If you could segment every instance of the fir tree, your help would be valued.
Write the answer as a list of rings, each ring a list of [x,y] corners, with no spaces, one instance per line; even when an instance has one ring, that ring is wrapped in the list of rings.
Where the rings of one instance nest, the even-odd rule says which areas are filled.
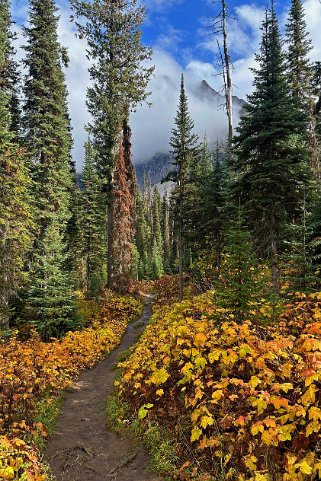
[[[8,328],[10,316],[9,303],[10,299],[14,297],[25,283],[26,279],[23,270],[27,252],[31,243],[31,215],[29,194],[30,180],[26,166],[24,152],[14,143],[14,134],[11,130],[11,116],[9,108],[9,97],[2,84],[0,88],[0,331]],[[7,41],[6,31],[2,29],[0,33],[0,72],[6,60],[3,47]]]
[[[12,128],[13,118],[11,109],[12,91],[12,61],[11,57],[12,51],[11,43],[9,2],[0,0],[0,17],[2,21],[0,33],[0,331],[9,328],[10,313],[9,304],[10,299],[16,296],[19,290],[24,284],[26,280],[23,270],[26,255],[31,243],[31,217],[30,200],[28,192],[30,185],[30,180],[26,166],[24,153],[15,142],[17,132]]]
[[[260,67],[255,71],[254,93],[248,97],[248,101],[244,108],[245,114],[241,119],[235,143],[237,156],[235,165],[238,176],[236,181],[235,190],[237,199],[240,195],[244,204],[247,223],[256,242],[256,249],[260,257],[264,257],[270,260],[273,288],[277,292],[279,288],[279,253],[286,236],[285,225],[294,218],[298,219],[304,191],[308,192],[309,177],[310,173],[307,164],[306,127],[304,116],[293,99],[287,78],[279,30],[276,16],[273,9],[266,12],[266,17],[263,23],[263,34],[260,53],[256,56]]]
[[[123,121],[127,118],[127,112],[147,98],[146,86],[154,69],[143,66],[151,57],[151,50],[142,45],[140,28],[144,20],[145,14],[145,9],[137,5],[137,0],[132,0],[125,2],[121,0],[98,0],[90,2],[86,2],[79,0],[72,0],[72,5],[77,16],[86,19],[78,24],[80,34],[86,37],[89,48],[89,54],[94,62],[90,69],[90,74],[94,84],[88,91],[88,104],[89,110],[93,117],[92,132],[105,194],[108,214],[106,221],[108,232],[108,284],[110,288],[113,284],[114,218],[115,175],[120,143],[122,138]]]
[[[246,228],[240,207],[237,207],[235,216],[235,207],[234,210],[234,219],[230,221],[226,235],[226,244],[223,251],[222,262],[219,279],[215,286],[215,304],[231,311],[236,321],[240,322],[248,317],[252,302],[256,300],[262,287],[259,281],[259,269],[253,251],[250,234]]]
[[[314,98],[317,99],[314,106],[313,113],[313,118],[312,125],[310,142],[311,148],[311,164],[315,172],[319,173],[319,178],[317,175],[318,186],[320,191],[321,171],[321,62],[316,62],[313,67],[312,87],[313,91]]]
[[[224,160],[224,154],[221,150],[219,144],[217,143],[216,149],[212,157],[212,163],[209,164],[207,147],[203,153],[202,167],[201,174],[198,180],[198,192],[199,197],[198,210],[196,229],[198,233],[197,242],[200,249],[211,250],[215,253],[215,264],[218,269],[220,265],[221,252],[223,245],[223,235],[225,219],[224,218],[224,208],[226,201],[226,172]]]
[[[0,15],[2,31],[2,50],[3,60],[0,75],[0,87],[7,95],[8,106],[11,116],[10,125],[10,129],[14,134],[14,139],[17,143],[20,139],[20,125],[21,121],[20,114],[19,91],[20,93],[20,80],[17,63],[14,59],[15,51],[13,47],[13,42],[16,38],[15,34],[11,32],[11,26],[12,24],[10,10],[10,2],[7,0],[0,0]]]
[[[151,230],[151,226],[147,220],[147,207],[145,199],[144,193],[138,192],[136,199],[137,218],[136,241],[136,245],[138,253],[139,258],[138,265],[138,275],[139,279],[144,279],[148,277],[147,270],[147,264],[149,249],[150,238]]]
[[[54,0],[31,0],[29,12],[29,26],[23,30],[29,43],[24,47],[26,52],[25,65],[27,69],[24,90],[25,96],[24,115],[25,141],[30,153],[30,158],[33,180],[33,195],[37,225],[35,233],[35,240],[30,259],[30,285],[26,297],[26,308],[29,318],[42,333],[44,337],[61,334],[74,326],[73,317],[72,285],[65,269],[66,261],[66,229],[71,216],[70,207],[70,199],[73,186],[70,168],[70,154],[71,146],[70,125],[67,107],[67,94],[64,77],[63,68],[67,63],[67,54],[58,41],[57,30],[58,20]]]
[[[294,98],[298,103],[300,109],[306,114],[308,125],[310,160],[310,164],[314,173],[315,178],[319,183],[321,174],[320,167],[320,159],[318,149],[318,142],[316,130],[316,119],[314,113],[314,108],[315,104],[313,88],[313,67],[309,59],[312,48],[311,40],[308,39],[307,25],[305,19],[305,13],[302,0],[292,0],[288,21],[286,28],[286,41],[288,48],[286,59],[287,70],[292,94]]]
[[[286,63],[288,71],[289,81],[292,94],[298,101],[302,110],[307,110],[311,112],[312,96],[312,66],[309,59],[309,55],[312,48],[311,41],[308,39],[307,26],[305,19],[305,14],[302,0],[292,0],[288,21],[286,28],[286,41],[288,48],[286,59]]]
[[[311,215],[307,209],[307,204],[304,198],[302,205],[302,214],[300,224],[294,223],[288,225],[288,242],[285,242],[285,252],[284,256],[285,260],[284,271],[284,275],[290,286],[298,290],[306,290],[312,287],[315,282],[315,277],[313,273],[313,251],[310,241],[312,233],[312,228]]]
[[[163,240],[161,228],[161,202],[160,195],[156,187],[154,190],[152,206],[152,222],[151,245],[152,273],[153,278],[156,279],[160,278],[164,274],[163,257]]]
[[[171,274],[170,256],[171,252],[171,238],[170,215],[170,208],[167,194],[166,192],[162,199],[161,208],[161,224],[163,244],[163,256],[164,270],[167,274]]]
[[[172,135],[170,140],[170,144],[172,151],[174,170],[163,180],[173,180],[176,184],[177,214],[178,254],[179,258],[178,262],[179,270],[180,298],[183,299],[183,260],[184,254],[183,239],[184,235],[183,228],[184,203],[186,200],[186,185],[190,177],[191,168],[194,158],[197,154],[197,149],[198,137],[193,133],[194,123],[190,116],[188,109],[188,100],[185,92],[184,77],[182,74],[181,80],[179,104],[175,120],[175,126],[172,130]]]
[[[77,230],[75,248],[73,252],[76,262],[75,269],[78,282],[80,289],[86,293],[87,297],[91,297],[98,294],[106,282],[106,231],[104,223],[105,214],[104,209],[104,199],[101,190],[100,179],[95,164],[95,155],[93,147],[89,139],[85,145],[85,159],[81,182],[82,182],[82,189],[78,191],[77,200],[77,205],[76,224]]]

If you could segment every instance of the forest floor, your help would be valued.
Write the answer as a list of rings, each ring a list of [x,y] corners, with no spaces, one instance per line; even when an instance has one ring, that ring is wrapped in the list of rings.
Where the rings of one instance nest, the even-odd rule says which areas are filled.
[[[106,414],[106,400],[113,392],[116,372],[115,367],[118,356],[133,345],[138,335],[145,327],[151,316],[151,299],[147,298],[141,318],[130,325],[118,348],[112,352],[106,360],[94,368],[82,374],[74,384],[71,390],[66,395],[55,433],[48,441],[45,453],[45,459],[57,481],[101,481],[105,480],[128,481],[161,481],[160,477],[153,472],[149,464],[149,457],[144,448],[133,441],[109,429],[107,425]]]

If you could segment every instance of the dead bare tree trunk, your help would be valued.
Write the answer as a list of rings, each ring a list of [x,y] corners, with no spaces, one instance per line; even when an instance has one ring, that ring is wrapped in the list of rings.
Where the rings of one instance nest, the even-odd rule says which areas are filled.
[[[229,18],[226,0],[218,0],[221,5],[221,10],[214,18],[213,24],[212,26],[214,35],[220,34],[223,38],[223,52],[219,40],[217,39],[220,57],[220,61],[224,83],[225,104],[228,121],[228,146],[231,147],[233,136],[233,95],[232,72],[232,64],[230,55],[228,42],[227,19]]]
[[[229,146],[231,145],[233,136],[233,106],[232,83],[232,76],[231,72],[232,70],[228,44],[227,23],[227,10],[226,1],[222,0],[222,20],[223,42],[225,73],[226,79],[225,83],[226,89],[225,93],[226,101],[226,107],[228,119],[228,138]]]

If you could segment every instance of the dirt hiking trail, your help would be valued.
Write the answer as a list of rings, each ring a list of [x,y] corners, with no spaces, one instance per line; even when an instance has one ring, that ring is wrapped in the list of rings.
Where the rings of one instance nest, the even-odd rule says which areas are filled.
[[[114,368],[117,358],[121,351],[128,349],[134,342],[137,334],[143,330],[151,316],[151,298],[147,298],[141,318],[135,322],[130,324],[119,347],[111,353],[107,359],[92,369],[81,374],[65,398],[55,434],[49,439],[45,453],[45,459],[57,481],[102,481],[106,480],[129,481],[163,481],[160,477],[152,471],[149,465],[149,457],[143,447],[135,445],[133,441],[109,430],[107,426],[106,413],[106,400],[112,393],[114,388],[115,372]]]

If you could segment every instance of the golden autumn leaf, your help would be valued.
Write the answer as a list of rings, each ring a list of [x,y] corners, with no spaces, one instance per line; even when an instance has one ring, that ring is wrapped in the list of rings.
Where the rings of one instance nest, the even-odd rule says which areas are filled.
[[[310,404],[314,404],[315,402],[315,394],[317,389],[315,385],[313,384],[311,384],[307,390],[301,397],[299,400],[303,406],[306,406]]]
[[[262,434],[264,431],[264,426],[262,422],[258,422],[253,425],[252,424],[251,430],[251,434],[254,436],[261,432]]]
[[[169,373],[167,372],[165,368],[161,368],[161,369],[154,371],[152,375],[149,379],[149,382],[158,386],[165,383],[169,377]]]
[[[201,419],[200,423],[201,427],[205,429],[208,426],[210,426],[214,424],[214,421],[213,416],[209,415],[211,416],[202,416]]]
[[[262,381],[256,376],[252,376],[250,381],[248,383],[251,388],[255,389]]]
[[[139,420],[143,420],[147,415],[148,414],[148,410],[152,408],[154,405],[150,403],[142,405],[138,412],[138,418]]]
[[[204,345],[207,339],[207,336],[203,333],[198,333],[194,338],[194,345],[198,347]]]
[[[315,406],[313,406],[309,409],[308,414],[309,420],[312,420],[317,421],[321,419],[321,409]]]
[[[278,446],[279,442],[278,441],[278,436],[277,429],[275,428],[269,428],[268,430],[264,430],[264,431],[261,438],[263,443],[269,446],[271,445]]]
[[[211,364],[213,364],[213,362],[219,360],[220,357],[222,353],[222,350],[216,349],[214,350],[212,350],[208,355],[208,359]]]
[[[254,455],[250,455],[244,458],[244,462],[247,468],[251,471],[255,471],[256,469],[257,458]]]
[[[321,476],[321,463],[320,461],[316,463],[315,463],[313,467],[313,469],[314,473],[318,473],[319,479]]]
[[[214,404],[218,403],[218,401],[224,397],[224,394],[222,390],[217,390],[213,392],[211,398],[212,396],[212,403]]]
[[[200,355],[197,355],[195,358],[194,363],[197,368],[202,368],[202,369],[206,366],[207,362],[206,358]]]
[[[318,381],[320,378],[320,373],[313,373],[313,374],[306,377],[305,384],[306,387],[310,386],[314,381]]]
[[[268,474],[264,474],[257,472],[255,472],[255,474],[254,481],[270,481],[270,476]]]
[[[202,430],[200,428],[196,427],[195,427],[192,429],[190,441],[193,442],[197,441],[200,437],[202,434]]]
[[[312,467],[308,464],[306,460],[304,460],[301,462],[296,464],[295,467],[300,469],[299,470],[304,474],[309,475],[312,473]]]
[[[239,350],[239,355],[241,358],[246,356],[248,354],[252,354],[252,348],[247,344],[242,344]]]

